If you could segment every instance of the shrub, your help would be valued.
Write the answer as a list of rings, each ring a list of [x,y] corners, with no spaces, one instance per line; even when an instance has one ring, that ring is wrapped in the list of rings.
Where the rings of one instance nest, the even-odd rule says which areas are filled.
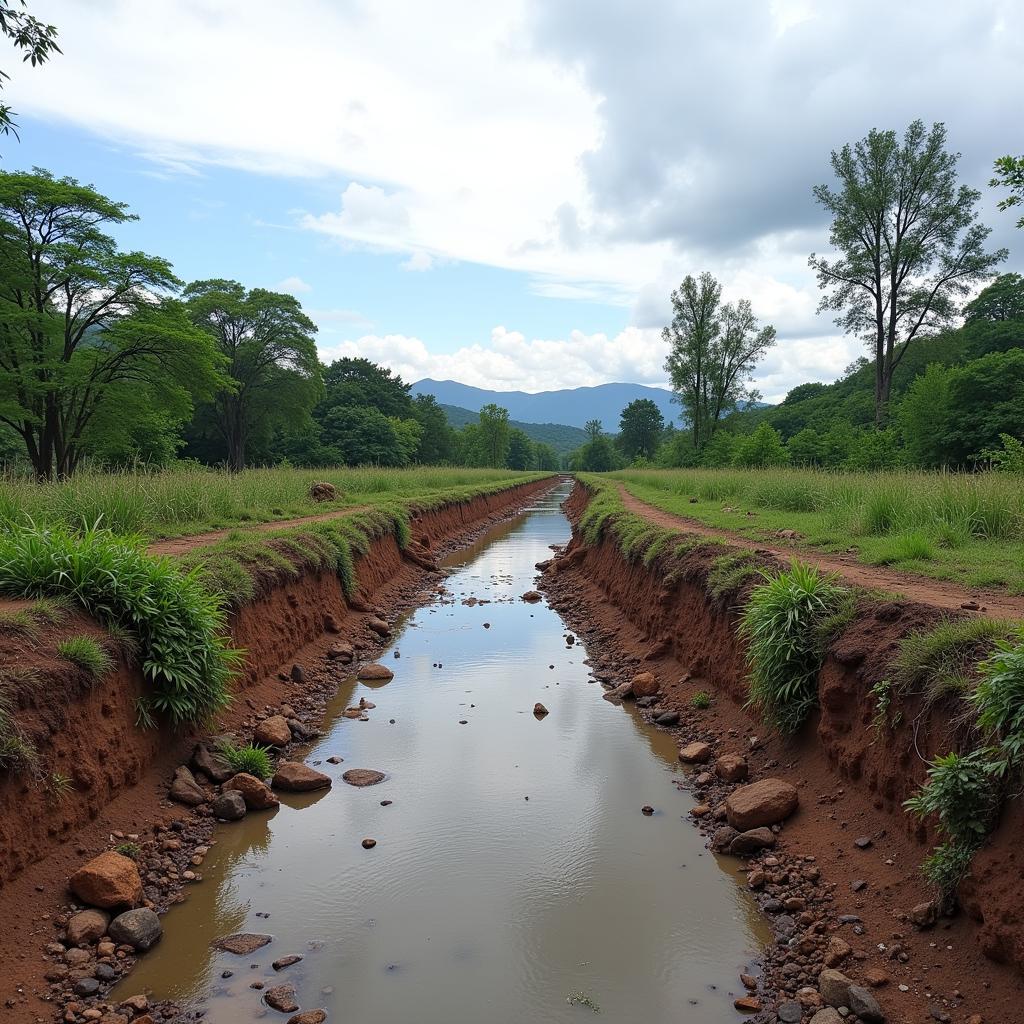
[[[951,900],[959,884],[969,871],[976,847],[970,844],[950,842],[936,847],[928,858],[923,862],[921,870],[926,879],[938,890],[943,900]]]
[[[1024,760],[1024,629],[1018,629],[1011,637],[997,640],[995,653],[979,666],[981,680],[970,698],[975,707],[978,727],[993,746],[991,754],[995,761],[995,771],[1000,777],[1019,770]]]
[[[92,637],[81,635],[61,640],[57,645],[57,651],[61,656],[75,664],[96,681],[110,671],[113,666],[113,660],[104,648]]]
[[[836,615],[848,605],[851,593],[836,582],[836,577],[822,574],[813,567],[794,561],[789,571],[774,576],[762,572],[765,582],[752,591],[740,625],[741,636],[747,641],[750,672],[750,704],[783,733],[795,733],[817,701],[817,676],[823,661],[826,646],[841,621]]]
[[[260,779],[266,779],[273,773],[273,767],[270,755],[270,748],[249,743],[241,748],[225,741],[218,749],[218,755],[225,765],[235,773],[245,772]]]
[[[121,843],[115,847],[115,852],[120,854],[133,860],[137,860],[141,855],[142,851],[137,843],[129,841]]]
[[[699,691],[690,698],[690,704],[694,709],[703,710],[709,708],[712,702],[710,694],[706,691]]]
[[[989,832],[998,806],[998,797],[992,783],[992,766],[983,750],[975,750],[965,754],[953,752],[937,758],[930,764],[928,781],[916,795],[905,802],[905,807],[918,818],[936,817],[940,832],[957,843],[978,846]]]
[[[194,572],[182,573],[170,560],[147,555],[133,539],[122,539],[94,526],[77,535],[61,528],[46,529],[31,527],[14,529],[0,537],[0,592],[20,596],[63,596],[72,599],[105,624],[115,624],[139,635],[143,671],[151,687],[140,707],[140,717],[148,719],[153,711],[166,714],[175,723],[205,719],[229,701],[228,682],[242,654],[229,648],[220,600],[205,591]]]

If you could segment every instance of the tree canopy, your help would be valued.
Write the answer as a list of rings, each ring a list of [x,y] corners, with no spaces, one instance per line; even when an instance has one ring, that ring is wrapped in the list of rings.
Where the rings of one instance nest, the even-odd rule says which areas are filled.
[[[26,0],[0,0],[0,36],[11,40],[16,50],[21,51],[23,62],[28,62],[34,67],[47,61],[53,53],[62,53],[57,43],[57,30],[54,25],[45,23],[28,13]],[[10,106],[0,102],[0,134],[17,136],[17,126]],[[8,73],[0,69],[0,91],[10,77]]]

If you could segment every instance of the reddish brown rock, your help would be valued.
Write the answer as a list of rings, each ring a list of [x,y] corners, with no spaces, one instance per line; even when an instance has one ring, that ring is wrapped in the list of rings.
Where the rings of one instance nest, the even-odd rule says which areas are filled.
[[[383,781],[386,776],[382,773],[375,770],[363,769],[357,769],[347,770],[342,777],[347,784],[357,787],[363,787],[375,785]]]
[[[254,731],[254,738],[257,743],[277,747],[282,747],[290,743],[292,738],[291,731],[286,718],[282,715],[275,715],[261,721]]]
[[[114,851],[108,851],[91,860],[72,875],[69,881],[69,888],[81,902],[91,906],[106,909],[132,907],[142,899],[143,891],[141,877],[134,861]]]
[[[703,764],[710,760],[713,752],[711,747],[708,743],[697,741],[686,745],[679,750],[678,755],[680,761],[686,763]]]
[[[354,652],[351,644],[338,642],[334,644],[327,650],[326,655],[329,660],[336,660],[346,664],[350,663],[354,657]]]
[[[325,1010],[321,1009],[316,1009],[297,1013],[288,1019],[287,1024],[322,1024],[327,1018],[327,1014]]]
[[[265,810],[278,806],[279,802],[277,798],[266,784],[248,773],[238,773],[221,787],[225,790],[236,790],[241,793],[248,809],[253,810]]]
[[[390,635],[391,631],[389,624],[381,618],[375,616],[367,619],[367,626],[381,637],[386,637]]]
[[[534,707],[533,712],[535,716],[540,717],[544,717],[549,713],[547,708],[541,703],[537,702]]]
[[[264,994],[264,1001],[272,1008],[285,1013],[291,1013],[300,1009],[295,997],[295,988],[291,985],[279,985],[267,989]]]
[[[537,590],[531,590],[524,593],[521,599],[528,603],[535,603],[542,600],[542,596]]]
[[[745,996],[734,999],[734,1007],[741,1012],[751,1013],[755,1013],[760,1011],[762,1007],[761,1000],[755,996]]]
[[[660,688],[657,680],[653,673],[646,671],[639,673],[633,677],[631,684],[631,689],[632,695],[636,698],[648,697],[657,695]]]
[[[767,778],[735,790],[726,799],[726,811],[728,823],[741,832],[778,823],[790,816],[797,808],[799,801],[797,789],[789,783],[777,778]]]
[[[715,764],[715,771],[719,778],[728,782],[740,782],[746,780],[748,773],[748,766],[746,760],[739,754],[727,753],[718,757]]]
[[[393,678],[394,674],[390,669],[383,665],[378,663],[370,663],[360,667],[357,673],[357,678],[362,681],[387,681]]]
[[[297,792],[311,791],[328,788],[333,784],[330,777],[300,762],[282,761],[278,766],[271,785],[276,789]]]
[[[212,948],[225,951],[240,956],[247,956],[271,942],[273,936],[257,933],[234,933],[214,939],[210,944]]]
[[[74,946],[84,943],[89,944],[95,942],[105,934],[110,921],[110,915],[101,910],[89,909],[73,915],[69,921],[66,930],[68,942]]]

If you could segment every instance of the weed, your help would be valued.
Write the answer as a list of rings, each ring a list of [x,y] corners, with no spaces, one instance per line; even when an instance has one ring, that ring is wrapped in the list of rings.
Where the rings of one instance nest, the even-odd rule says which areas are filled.
[[[30,640],[37,640],[41,633],[41,626],[28,607],[12,611],[0,612],[0,634],[24,638]]]
[[[875,712],[872,722],[872,726],[877,736],[883,727],[896,728],[902,720],[902,712],[898,711],[893,712],[894,685],[891,680],[885,679],[877,682],[873,685],[870,692],[875,702]]]
[[[965,878],[969,871],[972,859],[977,847],[967,843],[950,842],[937,846],[921,866],[923,876],[937,889],[944,902],[952,899],[960,882]]]
[[[710,707],[712,702],[710,694],[706,691],[699,691],[691,697],[690,702],[691,707],[698,710],[704,710]]]
[[[228,742],[223,742],[219,747],[217,752],[219,757],[232,772],[237,773],[244,772],[262,780],[268,778],[274,772],[269,747],[260,746],[250,743],[242,747],[236,746]]]
[[[0,673],[0,769],[29,771],[34,774],[37,772],[39,759],[35,746],[26,735],[16,720],[14,704],[7,690],[11,681],[10,670]]]
[[[105,649],[92,637],[81,635],[58,641],[57,650],[59,654],[79,667],[95,681],[107,674],[113,668],[113,660]]]
[[[911,561],[930,561],[936,559],[936,548],[932,540],[922,532],[915,531],[897,535],[887,540],[868,560],[871,565],[887,565]]]
[[[720,601],[736,595],[748,581],[760,576],[759,560],[752,550],[740,550],[721,555],[713,560],[706,582],[706,591],[713,600]]]
[[[115,847],[115,852],[120,854],[133,860],[138,860],[142,852],[138,844],[129,841],[122,843]]]
[[[53,771],[47,777],[46,782],[46,786],[53,800],[58,803],[62,803],[67,800],[73,791],[73,782],[70,777],[58,771]]]

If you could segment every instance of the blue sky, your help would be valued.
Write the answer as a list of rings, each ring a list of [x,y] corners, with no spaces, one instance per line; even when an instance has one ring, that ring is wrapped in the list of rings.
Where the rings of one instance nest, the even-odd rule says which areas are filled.
[[[0,51],[0,66],[12,73],[3,94],[20,114],[22,141],[0,140],[4,168],[38,165],[87,181],[131,206],[142,220],[122,230],[123,243],[170,258],[182,279],[219,276],[294,292],[319,325],[322,358],[361,354],[386,364],[410,381],[429,376],[500,390],[536,391],[617,381],[664,384],[669,295],[685,275],[710,271],[722,281],[725,300],[750,299],[756,315],[777,328],[779,342],[756,369],[755,383],[770,402],[805,380],[833,380],[864,348],[817,311],[819,295],[807,255],[828,251],[828,228],[811,187],[830,178],[829,152],[879,126],[900,131],[915,118],[946,123],[963,179],[981,190],[980,216],[993,230],[991,244],[1012,249],[1006,269],[1022,269],[1023,236],[987,185],[994,159],[1019,147],[1019,98],[1024,90],[1024,6],[1014,0],[982,0],[935,11],[929,0],[736,0],[726,12],[717,0],[638,6],[616,0],[388,0],[132,0],[32,0],[32,12],[58,26],[63,53],[39,69],[14,64]],[[884,23],[886,30],[864,46],[865,26]]]

